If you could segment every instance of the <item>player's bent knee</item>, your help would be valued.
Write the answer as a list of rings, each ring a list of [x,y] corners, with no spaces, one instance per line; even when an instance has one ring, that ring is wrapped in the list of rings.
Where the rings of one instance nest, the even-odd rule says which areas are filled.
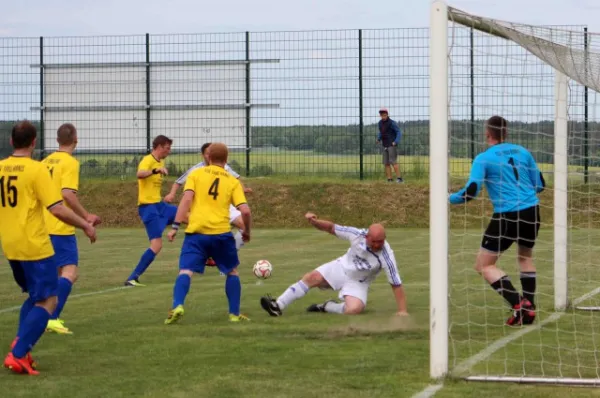
[[[155,255],[159,253],[161,251],[162,247],[162,238],[157,238],[150,241],[150,248],[155,254]]]
[[[239,274],[237,268],[234,269],[227,273],[228,276],[238,276]]]
[[[56,308],[58,303],[58,297],[56,296],[52,296],[43,300],[37,301],[35,305],[43,308],[48,312],[51,314],[55,311]]]
[[[363,312],[365,307],[362,303],[358,304],[349,304],[351,305],[346,304],[344,308],[344,314],[349,315],[357,315]]]
[[[73,265],[68,265],[61,267],[60,276],[69,280],[72,284],[76,282],[78,278],[78,273],[77,266]]]
[[[328,287],[328,285],[326,281],[323,276],[318,271],[314,270],[303,276],[302,280],[309,288],[318,287],[316,286],[323,287]]]
[[[191,277],[193,276],[193,271],[186,269],[182,269],[181,271],[180,269],[179,275],[187,275]]]

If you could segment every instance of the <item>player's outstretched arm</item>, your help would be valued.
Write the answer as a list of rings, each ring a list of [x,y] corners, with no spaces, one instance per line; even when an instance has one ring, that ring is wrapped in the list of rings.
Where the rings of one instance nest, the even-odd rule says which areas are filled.
[[[181,186],[182,185],[177,182],[174,182],[172,186],[170,192],[164,197],[164,201],[168,203],[170,203],[174,201],[178,190]]]
[[[79,216],[85,219],[89,223],[95,226],[101,223],[100,217],[94,214],[90,214],[83,206],[80,202],[77,196],[77,193],[72,190],[68,189],[62,189],[62,196],[64,200],[73,211]]]
[[[82,230],[90,240],[93,244],[96,240],[96,231],[94,227],[85,219],[79,216],[73,211],[60,203],[53,206],[48,209],[55,217],[67,224],[72,225]]]
[[[397,305],[397,310],[398,308],[397,314],[400,315],[406,315],[408,314],[407,309],[406,299],[405,292],[404,293],[403,285],[391,285],[392,289]]]
[[[190,210],[191,205],[195,194],[193,190],[186,190],[179,204],[175,218],[174,222],[173,222],[171,231],[168,233],[168,237],[169,241],[173,241],[181,223],[185,221]]]
[[[449,200],[451,204],[461,204],[469,201],[477,197],[477,196],[481,190],[482,185],[485,179],[485,162],[482,162],[481,155],[477,156],[473,162],[469,180],[464,188],[457,192],[450,195]]]
[[[335,236],[335,225],[332,221],[322,220],[318,219],[314,213],[308,212],[305,216],[309,223],[319,230],[327,232]]]
[[[244,242],[248,242],[250,239],[250,235],[252,219],[250,207],[246,204],[241,204],[243,205],[238,206],[238,210],[240,211],[242,219],[244,223],[244,231],[242,231],[242,237],[244,241]]]

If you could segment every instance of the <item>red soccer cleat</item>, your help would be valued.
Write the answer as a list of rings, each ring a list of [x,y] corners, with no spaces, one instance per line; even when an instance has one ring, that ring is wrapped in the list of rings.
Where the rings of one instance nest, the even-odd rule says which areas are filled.
[[[25,358],[33,369],[37,369],[37,364],[33,358],[30,352],[26,354]],[[12,351],[17,343],[18,339],[18,337],[15,337],[15,338],[11,344],[10,349]]]
[[[534,322],[536,314],[535,312],[535,308],[528,299],[522,299],[522,301],[517,305],[513,307],[513,313],[506,322],[506,325],[511,326],[517,326],[530,325]]]
[[[208,258],[205,264],[205,266],[209,266],[212,267],[216,266],[216,264],[214,260],[212,258]]]
[[[33,369],[30,364],[26,357],[22,358],[16,358],[10,351],[4,361],[4,367],[10,370],[15,373],[33,375],[39,375],[39,372]]]

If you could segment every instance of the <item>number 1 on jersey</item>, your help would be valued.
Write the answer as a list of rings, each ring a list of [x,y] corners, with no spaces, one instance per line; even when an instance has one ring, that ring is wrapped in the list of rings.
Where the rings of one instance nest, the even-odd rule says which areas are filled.
[[[519,179],[519,174],[516,166],[515,165],[514,158],[512,157],[510,157],[508,161],[508,163],[512,166],[514,175],[516,180],[518,181]]]
[[[213,182],[210,187],[208,191],[208,194],[212,196],[213,196],[214,201],[215,199],[216,201],[219,194],[218,190],[219,186],[220,178],[217,177]]]

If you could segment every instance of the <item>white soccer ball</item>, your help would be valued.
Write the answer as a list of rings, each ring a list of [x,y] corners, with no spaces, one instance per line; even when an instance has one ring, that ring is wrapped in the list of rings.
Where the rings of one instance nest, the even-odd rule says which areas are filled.
[[[253,272],[256,277],[260,279],[267,279],[271,276],[272,270],[272,265],[269,261],[265,260],[259,260],[254,264],[253,268]]]

